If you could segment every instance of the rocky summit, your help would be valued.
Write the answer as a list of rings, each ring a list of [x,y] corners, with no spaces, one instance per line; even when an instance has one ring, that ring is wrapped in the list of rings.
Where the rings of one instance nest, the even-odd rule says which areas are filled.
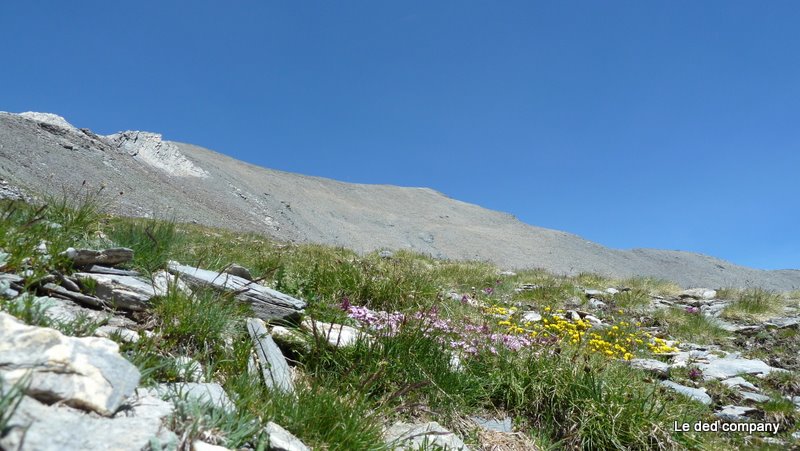
[[[691,252],[644,249],[620,250],[608,248],[568,233],[525,224],[510,215],[452,199],[431,189],[348,183],[261,168],[197,146],[164,140],[160,134],[138,131],[125,131],[102,137],[87,129],[76,127],[55,114],[29,112],[20,114],[0,113],[0,196],[17,198],[57,193],[86,184],[95,187],[105,186],[104,192],[113,197],[110,208],[116,213],[132,216],[174,218],[181,222],[195,222],[210,226],[262,233],[283,240],[329,244],[364,252],[380,249],[417,251],[438,258],[490,261],[504,268],[542,268],[559,275],[590,272],[612,277],[651,276],[674,281],[685,287],[735,287],[758,286],[769,289],[788,290],[800,288],[800,270],[756,270]]]

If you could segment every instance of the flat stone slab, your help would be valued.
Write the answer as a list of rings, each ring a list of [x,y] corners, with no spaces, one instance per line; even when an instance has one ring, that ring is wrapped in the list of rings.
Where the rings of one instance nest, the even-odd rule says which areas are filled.
[[[482,428],[487,430],[504,433],[509,433],[513,432],[513,427],[511,418],[507,417],[502,419],[478,417],[469,417],[472,421]]]
[[[113,275],[135,276],[140,276],[139,272],[131,270],[126,270],[115,268],[98,265],[93,265],[84,270],[86,272]]]
[[[185,265],[172,261],[168,265],[169,271],[179,277],[191,286],[204,286],[227,292],[234,293],[236,299],[250,305],[255,316],[266,321],[280,320],[289,321],[296,321],[304,312],[306,302],[264,286],[234,275],[216,272]]]
[[[141,378],[137,368],[119,354],[119,346],[106,338],[88,337],[79,338],[66,336],[53,329],[26,325],[10,315],[0,311],[0,376],[11,385],[30,374],[31,380],[25,393],[43,402],[61,402],[67,405],[85,410],[90,410],[106,416],[113,415],[127,397],[133,394]]]
[[[118,264],[129,262],[133,259],[134,254],[133,250],[126,248],[113,248],[101,250],[83,249],[68,248],[64,253],[72,261],[75,266],[86,266],[97,265],[114,266]]]
[[[740,387],[745,388],[752,390],[758,390],[758,388],[754,385],[743,378],[739,376],[727,379],[721,381],[722,384],[732,388],[736,387]]]
[[[132,311],[144,311],[150,307],[150,300],[155,296],[164,293],[159,293],[151,282],[137,277],[90,273],[81,272],[73,275],[80,280],[84,280],[89,279],[95,282],[96,289],[94,293],[95,296],[108,302],[112,306],[121,310]]]
[[[709,406],[712,402],[712,398],[706,393],[705,389],[701,389],[689,387],[667,380],[659,382],[661,385],[684,395],[692,399],[700,402]]]
[[[709,300],[714,299],[717,295],[717,291],[715,290],[704,288],[694,288],[685,290],[678,295],[682,299],[691,298],[689,299],[705,300]]]
[[[249,318],[246,323],[248,332],[253,340],[254,346],[265,384],[270,388],[279,390],[288,393],[294,392],[294,386],[292,380],[292,375],[287,363],[281,351],[275,343],[267,330],[263,320],[256,318]]]
[[[745,421],[749,419],[745,414],[758,410],[751,407],[728,405],[723,407],[719,411],[715,412],[716,416],[726,421],[731,421],[736,422],[741,421]]]
[[[773,371],[781,371],[772,367],[760,360],[725,357],[723,358],[710,359],[707,363],[696,363],[697,367],[703,372],[704,379],[708,380],[717,379],[726,379],[743,374],[768,374]]]
[[[747,400],[756,402],[761,403],[769,401],[771,397],[761,394],[752,392],[742,391],[739,393],[743,400]]]
[[[390,449],[417,450],[425,446],[427,450],[432,447],[439,447],[440,449],[468,451],[470,449],[463,442],[460,437],[444,428],[436,422],[413,424],[398,422],[390,427],[384,434],[384,438]]]

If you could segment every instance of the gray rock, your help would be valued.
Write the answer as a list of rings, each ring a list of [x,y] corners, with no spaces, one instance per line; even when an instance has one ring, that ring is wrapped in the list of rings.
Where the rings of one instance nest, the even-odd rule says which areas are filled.
[[[761,403],[769,401],[771,397],[761,394],[752,392],[742,391],[739,393],[743,400],[747,400],[756,402]]]
[[[102,323],[107,322],[112,315],[110,313],[93,309],[82,307],[75,302],[71,300],[53,297],[42,297],[39,299],[45,299],[49,307],[46,309],[44,314],[52,321],[67,323],[68,322],[73,322],[81,318],[97,323]]]
[[[150,392],[163,399],[173,400],[178,399],[182,399],[210,405],[216,408],[229,412],[234,412],[236,409],[235,404],[230,400],[223,387],[216,383],[176,382],[178,383],[170,383],[160,384],[154,387]]]
[[[145,394],[132,398],[121,411],[112,418],[93,416],[67,406],[57,405],[47,406],[26,395],[10,420],[8,434],[0,438],[0,449],[15,450],[59,451],[68,450],[95,451],[139,451],[147,448],[151,438],[157,438],[163,443],[171,441],[177,445],[177,437],[162,426],[162,422],[173,412],[172,404]]]
[[[766,325],[780,329],[798,326],[800,323],[800,318],[796,317],[782,317],[771,319],[765,322]]]
[[[102,250],[81,249],[69,248],[63,254],[72,261],[75,266],[81,266],[102,265],[113,266],[133,260],[133,250],[126,248],[114,248]]]
[[[751,407],[738,406],[730,405],[726,405],[720,410],[714,413],[716,416],[726,421],[735,421],[735,422],[748,420],[746,414],[757,410]]]
[[[390,427],[384,434],[384,438],[388,446],[392,449],[413,450],[417,450],[424,446],[430,447],[435,446],[449,450],[457,450],[468,451],[469,449],[458,436],[444,428],[436,422],[432,422],[416,424],[410,424],[401,422],[397,422]]]
[[[585,288],[584,293],[588,298],[597,297],[602,297],[605,293],[604,291],[593,289],[586,289]]]
[[[310,451],[310,449],[296,437],[274,422],[268,422],[263,432],[268,436],[269,447],[267,448],[271,451]]]
[[[383,250],[379,252],[379,257],[383,258],[384,259],[389,259],[393,258],[394,254],[392,251],[388,250]]]
[[[229,274],[223,274],[180,264],[176,262],[169,262],[169,272],[177,275],[191,286],[208,286],[223,291],[235,293],[236,299],[249,304],[257,317],[266,321],[273,320],[297,320],[304,311],[306,302],[269,288]]]
[[[134,276],[140,276],[139,272],[131,270],[125,270],[109,267],[98,265],[93,265],[84,271],[86,272],[102,274],[115,275]]]
[[[248,269],[244,267],[237,264],[232,264],[225,268],[223,272],[232,275],[242,278],[249,281],[253,281],[253,277]]]
[[[205,382],[204,371],[202,364],[193,358],[186,356],[181,356],[174,359],[176,366],[178,366],[178,377],[191,382]]]
[[[92,279],[95,283],[96,288],[94,294],[97,297],[106,301],[117,309],[128,311],[143,311],[149,308],[151,298],[159,294],[154,286],[152,282],[135,277],[90,273],[76,273],[74,276],[81,280]]]
[[[82,305],[98,309],[108,308],[108,306],[104,300],[81,293],[71,291],[61,286],[51,283],[45,283],[43,286],[41,291],[48,294],[61,296],[72,300]]]
[[[712,403],[712,399],[706,392],[705,388],[699,389],[685,386],[668,380],[660,381],[661,385],[671,389],[688,397],[704,404],[709,405]]]
[[[287,363],[282,353],[269,334],[263,321],[257,318],[249,318],[247,321],[247,329],[251,337],[265,383],[270,389],[274,389],[289,393],[294,393],[294,386],[292,380],[292,375]]]
[[[718,293],[714,290],[703,288],[694,288],[685,290],[678,295],[682,299],[688,298],[700,300],[710,300],[715,298]]]
[[[609,294],[614,295],[619,293],[619,290],[615,288],[611,287],[604,289],[605,293]]]
[[[662,376],[667,376],[670,368],[669,364],[653,359],[643,359],[637,358],[629,361],[630,365],[635,368],[641,369]]]
[[[317,336],[324,337],[329,344],[336,347],[344,347],[353,345],[360,339],[370,342],[371,338],[369,335],[350,326],[344,325],[327,323],[310,319],[307,319],[302,322],[302,326]]]
[[[722,384],[732,388],[737,387],[741,387],[746,388],[752,390],[758,390],[758,388],[754,385],[743,378],[739,376],[727,379],[721,381]]]
[[[778,369],[771,367],[762,361],[755,359],[747,359],[726,357],[722,358],[711,359],[708,363],[697,363],[698,368],[702,370],[705,380],[718,379],[726,379],[743,374],[767,374]]]
[[[499,270],[498,275],[503,276],[512,277],[517,275],[517,273],[513,271],[507,270],[503,270],[505,271],[500,271]]]
[[[108,416],[114,414],[125,399],[133,393],[139,382],[140,375],[138,369],[120,355],[118,344],[104,338],[88,337],[81,338],[67,337],[53,329],[27,326],[6,313],[0,312],[0,376],[9,383],[15,383],[31,371],[31,382],[25,393],[43,402],[60,402],[77,408],[89,410]]]
[[[482,428],[487,430],[504,433],[509,433],[513,432],[513,427],[511,418],[507,417],[502,419],[490,418],[486,418],[476,416],[470,417],[470,419]]]

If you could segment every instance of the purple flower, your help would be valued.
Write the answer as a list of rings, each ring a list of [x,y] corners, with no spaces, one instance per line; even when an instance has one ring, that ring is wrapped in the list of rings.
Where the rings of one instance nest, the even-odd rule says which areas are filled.
[[[697,307],[686,307],[686,312],[690,314],[698,314],[700,311],[701,310]]]
[[[486,295],[490,296],[493,294],[494,290],[492,287],[486,287],[488,288],[484,288],[483,291]]]
[[[465,295],[462,296],[461,301],[463,303],[468,303],[469,299],[469,296],[465,294]]]
[[[688,377],[692,380],[699,380],[703,375],[702,371],[696,367],[692,367],[694,368],[691,368],[688,374]]]

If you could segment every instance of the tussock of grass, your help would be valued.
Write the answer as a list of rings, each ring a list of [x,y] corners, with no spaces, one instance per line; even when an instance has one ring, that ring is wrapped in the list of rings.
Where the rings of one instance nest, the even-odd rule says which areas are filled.
[[[177,231],[176,224],[172,221],[135,220],[115,221],[110,230],[109,236],[117,245],[134,249],[134,256],[133,265],[148,272],[152,272],[165,267],[173,250],[181,245],[183,236]]]
[[[691,313],[679,308],[671,308],[657,311],[654,316],[656,324],[663,326],[668,334],[676,339],[694,342],[700,344],[708,344],[718,342],[726,338],[728,333],[715,324],[713,320],[706,316],[699,313]]]
[[[631,291],[637,291],[664,297],[674,297],[682,291],[681,287],[676,283],[652,277],[635,277],[620,281],[617,285],[621,286],[631,288]]]
[[[721,315],[725,318],[743,320],[760,320],[783,313],[784,301],[783,296],[775,292],[758,288],[750,288],[741,292],[734,302],[729,305],[723,310]]]
[[[681,449],[700,443],[700,438],[692,434],[673,435],[668,427],[673,422],[696,418],[703,413],[703,408],[683,400],[662,396],[652,384],[644,380],[643,376],[615,362],[566,352],[554,352],[542,355],[531,354],[526,358],[516,358],[504,353],[497,356],[484,356],[480,370],[487,376],[492,402],[517,415],[522,415],[530,421],[534,429],[544,431],[564,449]]]

